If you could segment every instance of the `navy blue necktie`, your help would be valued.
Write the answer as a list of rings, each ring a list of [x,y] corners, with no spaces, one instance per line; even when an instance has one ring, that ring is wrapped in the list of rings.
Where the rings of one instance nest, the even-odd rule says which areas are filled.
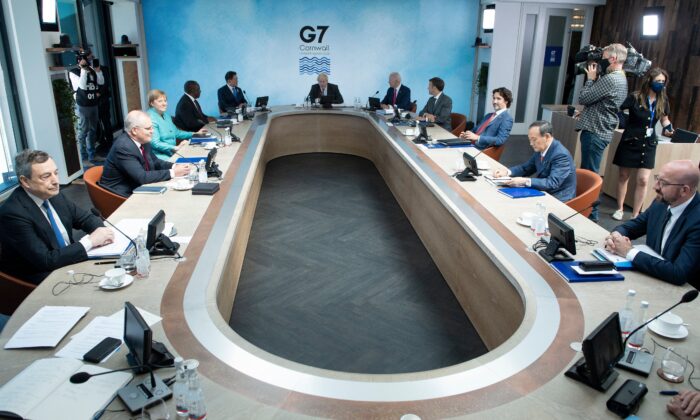
[[[57,223],[49,206],[48,201],[44,201],[42,205],[46,212],[48,216],[51,226],[56,238],[59,248],[65,247],[66,245],[65,241],[61,233]]]
[[[238,98],[237,92],[237,89],[234,87],[233,89],[232,87],[232,92],[235,99],[236,101],[240,100]]]
[[[662,254],[662,249],[663,237],[666,226],[668,223],[671,217],[671,213],[670,208],[669,208],[666,213],[665,217],[661,225],[660,235],[659,236],[657,245],[656,250],[659,254]]]

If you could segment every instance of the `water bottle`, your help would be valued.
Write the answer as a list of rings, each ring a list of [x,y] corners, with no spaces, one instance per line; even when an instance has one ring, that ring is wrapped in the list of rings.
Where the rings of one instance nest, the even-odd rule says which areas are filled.
[[[187,399],[188,387],[187,378],[188,374],[182,357],[177,357],[174,362],[176,369],[176,381],[173,386],[173,398],[175,402],[177,418],[188,418],[188,412]]]
[[[187,404],[188,414],[188,420],[205,420],[207,416],[206,413],[206,407],[203,394],[198,376],[196,370],[190,371],[188,382]]]
[[[237,110],[238,116],[237,114],[237,119],[239,123],[243,121],[244,119],[244,112],[242,108],[238,108]]]
[[[230,127],[226,127],[225,130],[224,141],[224,145],[226,146],[230,146],[232,141],[230,130]]]
[[[198,181],[198,170],[197,166],[193,165],[190,166],[189,179],[191,184],[193,185],[197,183]]]
[[[148,250],[146,246],[146,235],[144,230],[142,229],[139,234],[136,240],[137,252],[136,268],[137,276],[141,278],[147,278],[150,273],[150,255]]]
[[[205,165],[205,161],[201,159],[197,165],[198,173],[198,182],[202,183],[206,183],[208,179],[207,171]]]
[[[629,347],[637,349],[641,348],[644,342],[645,335],[647,326],[645,326],[631,336],[627,343]],[[641,301],[640,309],[638,316],[635,321],[633,327],[635,328],[630,328],[630,332],[641,325],[646,321],[646,312],[648,308],[649,304],[647,301]]]
[[[634,314],[633,310],[635,295],[636,297],[636,291],[630,288],[627,293],[625,306],[619,313],[620,326],[623,340],[625,339],[631,330],[630,328],[633,323],[634,318]]]
[[[537,206],[537,215],[534,219],[532,223],[531,228],[536,238],[541,238],[545,235],[546,231],[546,226],[547,224],[545,216],[546,212],[546,208],[544,204],[538,201]]]

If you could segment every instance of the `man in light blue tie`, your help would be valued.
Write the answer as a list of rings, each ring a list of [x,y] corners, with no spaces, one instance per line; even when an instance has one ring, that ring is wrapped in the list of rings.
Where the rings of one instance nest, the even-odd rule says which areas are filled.
[[[0,207],[0,270],[26,281],[38,284],[55,269],[85,260],[90,249],[108,244],[114,241],[114,232],[104,226],[101,219],[78,207],[60,193],[57,166],[45,151],[26,150],[15,156],[15,168],[20,184]],[[73,238],[73,229],[79,229],[89,233],[77,242]]]
[[[218,102],[218,106],[221,114],[227,113],[230,109],[244,107],[247,103],[244,93],[240,87],[238,87],[238,77],[236,71],[228,71],[225,75],[226,84],[220,88],[217,93]]]

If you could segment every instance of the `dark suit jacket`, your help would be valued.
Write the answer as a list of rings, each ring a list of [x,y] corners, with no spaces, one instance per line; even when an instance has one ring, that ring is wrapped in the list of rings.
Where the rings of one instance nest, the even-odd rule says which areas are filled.
[[[541,161],[541,153],[535,152],[528,161],[520,165],[509,168],[513,177],[531,176],[531,187],[535,189],[547,192],[561,201],[567,201],[575,197],[576,193],[576,173],[573,159],[568,150],[558,140],[554,140],[547,151],[543,161]]]
[[[193,101],[185,94],[183,94],[177,105],[175,115],[173,118],[175,125],[182,130],[194,132],[198,131],[208,123],[208,116],[201,111],[201,103],[198,110]]]
[[[59,248],[54,232],[43,211],[39,208],[22,187],[17,187],[0,208],[0,270],[32,283],[38,284],[54,270],[64,266],[83,261],[88,258],[84,247],[73,239],[72,229],[79,229],[89,233],[104,225],[101,219],[78,207],[61,193],[49,200],[67,231],[70,241],[66,247]]]
[[[403,85],[401,85],[398,92],[396,100],[396,104],[398,108],[405,110],[410,110],[411,102],[410,93],[410,89]],[[394,94],[394,88],[389,87],[385,96],[381,102],[383,104],[392,105]]]
[[[434,115],[436,119],[435,123],[439,125],[448,131],[452,131],[451,123],[452,99],[443,92],[436,103],[435,97],[431,97],[418,115],[422,116],[427,113]]]
[[[227,108],[234,108],[239,106],[243,103],[247,103],[243,92],[241,88],[237,86],[235,88],[237,93],[238,99],[235,98],[230,88],[227,84],[218,89],[217,95],[218,99],[218,107],[222,113],[227,111]]]
[[[632,262],[634,268],[664,281],[678,285],[682,285],[689,281],[695,288],[700,288],[700,196],[698,192],[675,223],[662,252],[659,248],[660,238],[663,234],[662,225],[668,206],[660,202],[656,201],[644,212],[637,217],[628,221],[613,230],[633,240],[646,234],[646,244],[666,259],[662,260],[641,252],[637,254]]]
[[[482,150],[488,147],[495,146],[500,146],[504,144],[508,138],[513,124],[513,119],[507,110],[498,115],[484,130],[475,145],[478,149]],[[490,118],[493,113],[488,113],[481,122],[472,132],[477,132],[482,125]]]
[[[99,184],[104,187],[122,196],[127,197],[131,195],[133,190],[142,185],[171,179],[169,171],[173,164],[158,158],[152,152],[150,143],[143,146],[148,157],[150,170],[146,171],[144,167],[144,158],[139,149],[124,131],[114,142],[104,163],[103,173]]]
[[[328,83],[327,88],[327,92],[333,104],[341,104],[344,102],[343,97],[339,90],[338,86],[334,84]],[[312,85],[308,96],[309,96],[312,102],[314,102],[316,98],[321,98],[322,92],[318,84]]]

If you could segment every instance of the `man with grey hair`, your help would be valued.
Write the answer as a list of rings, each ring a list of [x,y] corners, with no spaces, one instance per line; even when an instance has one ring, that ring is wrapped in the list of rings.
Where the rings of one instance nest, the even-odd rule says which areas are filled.
[[[615,130],[619,123],[617,114],[628,93],[628,84],[622,67],[627,57],[627,50],[622,44],[611,44],[603,49],[602,61],[598,64],[591,61],[586,69],[587,79],[579,96],[579,103],[585,106],[576,125],[576,130],[580,131],[581,153],[581,168],[599,173],[601,159],[604,151],[611,141]],[[597,222],[599,217],[597,206],[593,206],[590,219]]]
[[[99,182],[101,186],[122,196],[127,197],[131,195],[134,189],[142,185],[157,182],[168,180],[172,178],[188,175],[190,170],[189,165],[174,164],[157,158],[151,149],[150,143],[153,132],[153,126],[150,116],[143,111],[135,110],[128,113],[124,123],[124,131],[114,142],[105,162],[102,176]]]
[[[60,192],[57,166],[45,151],[24,150],[15,157],[15,169],[19,179],[20,187],[16,188],[0,208],[0,270],[29,282],[38,284],[54,270],[67,265],[87,260],[87,252],[93,248],[111,243],[115,237],[111,229],[104,227],[101,219],[78,207]],[[73,228],[90,233],[76,242],[73,237]]]
[[[529,127],[528,136],[531,146],[535,152],[527,162],[507,169],[498,169],[492,174],[496,177],[504,177],[509,176],[513,177],[506,184],[512,187],[528,187],[547,192],[561,201],[568,201],[576,196],[576,172],[572,156],[562,144],[552,136],[552,125],[547,121],[542,120],[532,123]]]
[[[676,160],[663,165],[655,178],[654,190],[658,196],[649,208],[637,217],[615,228],[605,240],[605,245],[608,250],[631,261],[635,269],[667,282],[677,285],[682,285],[689,281],[695,288],[700,288],[700,197],[697,192],[698,184],[700,180],[700,172],[695,164],[689,160]],[[630,241],[646,235],[646,245],[663,258],[658,258],[632,246]]]
[[[391,108],[395,105],[400,109],[406,110],[410,111],[411,106],[410,89],[406,86],[402,84],[402,80],[400,74],[397,72],[392,72],[389,76],[389,87],[385,96],[381,102],[382,108],[386,109]]]
[[[312,85],[308,96],[313,103],[317,98],[320,102],[322,97],[327,97],[330,104],[342,104],[344,101],[343,97],[339,90],[338,86],[329,82],[328,75],[324,73],[319,73],[317,77],[317,84]]]

